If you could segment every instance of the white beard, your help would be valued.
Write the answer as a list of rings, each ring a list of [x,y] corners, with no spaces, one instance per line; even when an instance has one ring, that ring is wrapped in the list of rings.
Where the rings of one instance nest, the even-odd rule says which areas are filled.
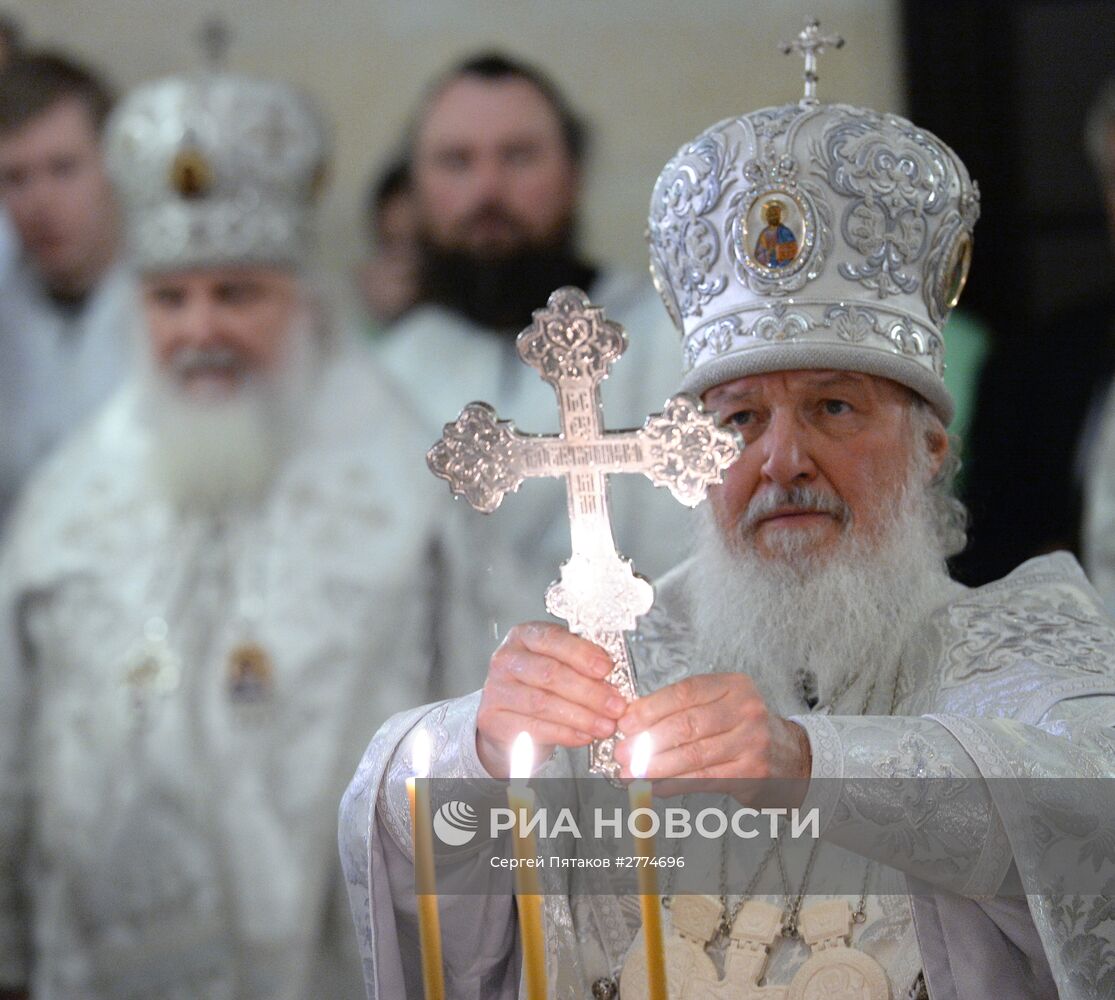
[[[699,653],[712,670],[748,673],[775,712],[785,716],[809,711],[808,697],[840,714],[889,713],[895,695],[901,649],[929,611],[941,602],[951,587],[926,490],[908,484],[878,539],[863,539],[850,524],[830,552],[815,555],[802,551],[803,545],[775,545],[777,555],[764,559],[743,530],[730,546],[707,509],[698,535],[694,616]]]
[[[260,501],[289,452],[306,411],[320,352],[315,346],[317,335],[307,317],[299,316],[286,333],[286,352],[274,374],[252,375],[228,397],[215,398],[187,394],[171,375],[157,370],[148,359],[143,379],[143,404],[152,436],[148,471],[155,489],[183,511],[208,515]]]

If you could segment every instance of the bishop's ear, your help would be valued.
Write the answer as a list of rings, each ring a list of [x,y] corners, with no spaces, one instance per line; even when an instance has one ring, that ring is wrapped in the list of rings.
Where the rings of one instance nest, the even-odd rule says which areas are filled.
[[[944,467],[952,449],[950,438],[941,420],[925,401],[911,394],[911,406],[909,412],[910,425],[917,446],[921,453],[918,459],[925,464],[928,483],[936,480]]]
[[[930,481],[936,480],[949,456],[952,445],[948,434],[940,420],[935,414],[929,411],[924,432],[924,438],[930,473]]]

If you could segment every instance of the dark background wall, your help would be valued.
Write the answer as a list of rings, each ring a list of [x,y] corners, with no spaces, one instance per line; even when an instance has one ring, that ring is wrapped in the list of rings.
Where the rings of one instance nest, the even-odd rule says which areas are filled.
[[[1085,157],[1083,135],[1085,110],[1103,81],[1115,73],[1115,2],[1095,0],[1084,2],[1006,2],[908,0],[903,6],[903,29],[907,66],[908,105],[911,119],[941,135],[958,151],[981,186],[982,212],[976,235],[976,259],[964,303],[981,314],[1000,337],[1032,337],[1061,304],[1106,282],[1113,271],[1099,190]]]
[[[902,9],[910,118],[945,138],[962,156],[981,189],[982,216],[976,228],[974,263],[962,306],[978,314],[994,333],[993,350],[983,370],[965,456],[965,497],[972,516],[969,549],[952,567],[963,581],[978,584],[1003,575],[1023,560],[1047,550],[1068,549],[1080,555],[1084,475],[1091,465],[1089,449],[1115,365],[1115,274],[1100,188],[1085,154],[1085,114],[1101,84],[1115,73],[1115,2],[1003,2],[906,0]]]

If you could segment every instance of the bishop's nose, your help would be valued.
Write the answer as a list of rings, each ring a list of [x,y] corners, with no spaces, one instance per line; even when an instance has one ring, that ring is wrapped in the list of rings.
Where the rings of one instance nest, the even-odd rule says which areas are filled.
[[[207,297],[196,295],[188,298],[179,312],[177,326],[178,341],[184,346],[199,348],[210,346],[217,340],[219,331],[219,312]]]
[[[763,449],[763,463],[761,470],[764,477],[776,485],[786,489],[812,482],[818,473],[810,452],[807,430],[792,413],[776,413],[759,440],[752,445]]]

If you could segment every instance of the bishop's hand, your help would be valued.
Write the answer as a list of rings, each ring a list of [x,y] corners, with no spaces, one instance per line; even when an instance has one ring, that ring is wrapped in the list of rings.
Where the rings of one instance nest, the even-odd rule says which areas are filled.
[[[757,786],[741,787],[739,781],[749,779],[794,781],[798,790],[792,797],[803,797],[812,766],[808,738],[801,727],[771,712],[750,677],[735,672],[691,676],[633,701],[617,724],[626,739],[617,745],[615,757],[622,766],[622,776],[629,778],[633,738],[644,731],[649,732],[654,753],[646,777],[655,782],[656,795],[694,790],[692,780],[686,785],[674,786],[673,779],[700,779],[704,790],[723,790],[750,801]]]
[[[581,747],[614,733],[617,721],[627,708],[627,703],[605,679],[614,667],[606,651],[555,623],[533,622],[514,627],[491,658],[477,716],[477,750],[480,761],[494,778],[508,778],[511,743],[522,730],[531,733],[538,760],[546,759],[556,746]]]

